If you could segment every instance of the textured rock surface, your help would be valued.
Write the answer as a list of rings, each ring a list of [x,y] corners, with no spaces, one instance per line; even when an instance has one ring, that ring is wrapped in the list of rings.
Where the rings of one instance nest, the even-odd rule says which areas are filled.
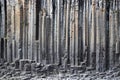
[[[120,1],[118,0],[63,0],[10,0],[0,0],[1,5],[0,6],[0,21],[1,19],[0,28],[0,62],[2,63],[5,61],[9,62],[13,62],[18,59],[28,59],[44,64],[44,65],[49,64],[56,64],[64,66],[64,68],[68,66],[66,65],[75,66],[79,66],[83,63],[88,67],[92,67],[90,68],[95,69],[98,71],[104,71],[110,69],[115,65],[119,63],[120,46],[119,45],[120,41],[119,36],[120,38],[120,15],[119,17],[120,9]]]
[[[23,77],[28,80],[34,76],[38,75],[44,77],[51,75],[56,76],[60,75],[64,78],[68,78],[68,77],[76,79],[81,77],[79,76],[88,76],[85,78],[91,79],[104,78],[111,79],[116,78],[120,75],[119,70],[119,66],[117,66],[120,61],[120,0],[0,0],[0,64],[1,72],[0,76],[5,78],[14,78],[15,76],[20,78]],[[89,74],[85,73],[89,71]],[[66,73],[72,73],[69,75]],[[78,75],[72,75],[76,73]],[[62,75],[67,75],[63,77]],[[80,74],[84,73],[84,75]],[[102,73],[95,73],[100,72]]]
[[[26,63],[28,64],[25,64],[24,69],[25,69],[24,71],[19,69],[15,69],[15,67],[13,66],[10,65],[12,64],[7,65],[7,68],[2,65],[0,67],[0,80],[67,80],[65,79],[70,80],[119,80],[120,78],[120,65],[116,66],[110,70],[103,72],[96,72],[95,70],[89,71],[84,71],[84,72],[80,70],[75,71],[71,73],[70,73],[68,68],[66,72],[62,71],[61,70],[61,69],[57,67],[57,68],[56,67],[55,65],[49,65],[45,66],[45,65],[41,67],[36,67],[34,68],[35,70],[34,72],[31,72],[30,64]],[[73,68],[70,68],[70,72],[71,70]],[[39,71],[36,71],[38,70],[39,68]],[[56,69],[57,69],[59,70],[57,71]],[[32,63],[31,66],[33,65]]]

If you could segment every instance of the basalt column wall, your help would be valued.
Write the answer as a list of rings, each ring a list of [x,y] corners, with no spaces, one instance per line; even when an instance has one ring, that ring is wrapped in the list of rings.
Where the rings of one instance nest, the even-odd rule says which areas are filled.
[[[60,64],[58,65],[68,64],[72,67],[79,66],[83,64],[87,67],[95,69],[98,71],[104,71],[108,69],[110,69],[116,65],[119,64],[120,60],[120,0],[0,0],[0,62],[4,61],[11,62],[15,61],[17,59],[27,59],[34,60],[40,63],[47,64]]]

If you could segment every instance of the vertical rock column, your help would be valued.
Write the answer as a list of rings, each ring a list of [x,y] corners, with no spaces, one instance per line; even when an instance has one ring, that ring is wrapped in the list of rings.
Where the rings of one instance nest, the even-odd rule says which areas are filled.
[[[1,17],[2,17],[1,12],[1,0],[0,0],[0,22],[2,18]],[[1,34],[0,36],[0,54],[1,52]],[[1,32],[1,21],[0,23],[0,34]],[[0,58],[1,60],[1,55]]]
[[[92,21],[91,25],[92,23],[91,30],[90,35],[91,33],[90,38],[90,66],[93,68],[95,68],[96,58],[95,60],[96,56],[96,52],[95,54],[96,47],[95,45],[96,43],[96,25],[95,14],[96,12],[95,11],[96,7],[95,6],[96,0],[92,0]]]
[[[89,0],[88,0],[84,1],[84,3],[83,8],[84,6],[83,11],[83,21],[81,25],[82,25],[82,43],[83,49],[82,47],[83,51],[82,50],[83,56],[82,57],[85,64],[86,62],[88,66],[89,60],[89,50],[88,52],[89,48],[89,27],[92,25],[89,24],[91,20],[92,19],[88,19],[92,16],[90,16],[91,14],[91,9],[90,5],[91,5]]]
[[[118,11],[119,9],[118,14],[118,24],[119,28],[118,26],[119,33],[118,31],[118,36],[119,42],[118,40],[119,43],[117,44],[120,44],[120,5],[120,1],[118,1]],[[119,51],[119,62],[120,60],[120,50]],[[120,49],[120,45],[119,46]]]
[[[32,26],[31,24],[32,32],[32,45],[31,43],[32,47],[32,60],[36,60],[35,56],[36,57],[35,49],[36,51],[35,47],[36,49],[35,45],[36,47],[35,43],[36,39],[36,0],[32,0],[33,2],[32,7],[33,11],[32,9],[33,12],[31,12],[31,16],[34,18],[31,18],[32,24],[31,22]]]
[[[24,50],[23,49],[24,52],[23,53],[24,57],[23,55],[24,59],[28,59],[28,33],[29,35],[28,30],[30,25],[29,20],[29,9],[30,7],[29,6],[30,0],[24,0],[24,10],[23,14],[24,16],[24,21],[23,19],[24,23],[23,31],[24,29],[23,34],[23,44],[24,48],[23,46]]]
[[[0,0],[0,58],[5,59],[5,51],[4,46],[5,46],[4,42],[5,38],[4,40],[5,34],[5,1],[4,0]]]
[[[114,13],[115,1],[111,1],[110,3],[110,7],[109,18],[109,65],[110,69],[114,66],[115,62],[115,25],[114,27],[115,23],[114,25],[115,18],[114,20],[115,16]]]
[[[66,15],[65,20],[65,35],[64,33],[65,39],[64,37],[65,41],[65,47],[64,54],[64,58],[63,61],[66,57],[67,60],[69,55],[68,50],[68,45],[69,47],[68,43],[69,41],[68,40],[69,34],[68,36],[69,32],[69,20],[70,14],[69,16],[70,10],[70,0],[67,0],[66,3],[66,7],[65,11],[66,9],[65,17]]]
[[[53,63],[53,1],[52,0],[48,0],[49,2],[49,19],[48,17],[49,21],[49,26],[50,24],[49,29],[49,34],[50,32],[49,36],[49,40],[50,39],[48,44],[49,44],[48,52],[49,52],[50,57],[50,61],[48,62]]]
[[[66,16],[66,4],[67,6],[66,1],[61,0],[61,6],[60,11],[61,9],[61,13],[60,16],[61,14],[60,18],[61,16],[60,20],[61,18],[60,23],[60,31],[61,35],[60,33],[60,40],[61,38],[60,43],[60,51],[61,59],[61,63],[63,63],[63,60],[65,48],[65,28],[66,20],[65,22]],[[54,5],[53,8],[54,10]],[[53,13],[54,13],[54,12],[53,11]]]
[[[24,23],[23,18],[24,20],[23,16],[24,17],[23,13],[24,9],[24,1],[23,0],[19,0],[18,2],[20,10],[20,32],[19,45],[19,58],[22,59],[23,59],[23,31]]]
[[[105,71],[106,63],[106,24],[105,26],[106,22],[105,15],[106,11],[105,0],[101,1],[103,2],[99,2],[100,8],[100,13],[99,11],[100,16],[99,20],[100,26],[99,25],[100,29],[100,57],[99,55],[100,59],[100,67],[101,67],[99,71]]]
[[[75,46],[75,64],[77,67],[79,62],[78,61],[78,22],[79,24],[78,19],[78,14],[79,16],[78,11],[78,2],[79,4],[78,0],[75,0],[75,7],[74,5],[75,9],[74,13],[75,19],[75,44],[74,42]]]
[[[12,44],[12,39],[10,38],[12,38],[11,25],[11,15],[12,7],[11,3],[14,3],[13,0],[7,0],[7,60],[8,62],[12,62],[12,48],[11,50]]]
[[[97,0],[97,4],[98,4],[96,7],[96,70],[99,71],[100,69],[101,64],[100,63],[100,59],[101,61],[100,56],[100,27],[101,29],[100,22],[100,11],[99,0]]]
[[[75,66],[75,62],[74,58],[75,60],[74,49],[75,51],[74,44],[74,39],[75,41],[74,37],[75,29],[74,30],[75,22],[75,18],[74,14],[75,16],[74,11],[74,0],[72,0],[70,8],[70,62],[71,66]]]
[[[4,0],[0,0],[0,15],[1,19],[0,20],[1,20],[0,25],[1,26],[0,29],[0,37],[3,38],[4,38],[5,34],[5,1]]]
[[[40,42],[39,47],[39,61],[41,64],[42,60],[42,44],[41,46],[42,42],[42,34],[41,36],[42,32],[42,12],[40,10],[39,15],[39,44]]]
[[[86,65],[89,66],[90,64],[90,56],[89,58],[90,54],[90,41],[91,43],[90,38],[91,38],[90,35],[91,35],[90,32],[92,24],[91,25],[92,15],[92,9],[91,0],[87,0],[87,6],[86,11],[87,9],[86,14],[86,19],[87,17],[86,23],[87,21],[86,26],[87,26],[86,29],[87,27],[86,34],[86,38],[87,36],[86,41],[86,48],[85,52],[86,56],[86,60],[84,61],[86,61]]]
[[[17,0],[15,0],[15,37],[16,47],[16,51],[15,55],[16,53],[15,57],[16,59],[20,58],[21,50],[22,50],[20,46],[20,4],[18,3],[21,3]]]
[[[46,63],[46,54],[45,41],[45,27],[46,17],[46,13],[45,9],[43,9],[42,14],[42,61],[45,65]]]
[[[56,54],[57,54],[56,59],[56,63],[59,64],[60,62],[60,58],[59,53],[60,55],[59,51],[60,45],[59,46],[60,40],[60,4],[61,6],[60,0],[57,0],[56,5],[57,8],[56,13],[56,34],[57,40],[56,38],[57,42],[56,40],[57,44],[56,42],[57,47],[56,45],[57,49]]]
[[[56,0],[58,1],[54,1],[54,12],[55,10],[54,15],[54,63],[57,64],[58,64],[60,59],[59,54],[59,45],[60,39],[59,41],[60,36],[59,38],[60,33],[59,35],[60,31],[59,33],[60,29],[59,31],[60,27],[60,20],[59,22],[60,16],[60,12],[59,14],[60,8],[60,2],[59,4],[60,0]]]
[[[50,48],[50,44],[51,38],[50,40],[51,34],[51,20],[49,16],[47,16],[46,19],[46,40],[47,38],[46,42],[47,40],[46,45],[46,58],[47,64],[52,63],[51,61],[52,57],[52,53],[51,55],[49,51],[52,50]]]
[[[11,26],[12,36],[12,48],[11,46],[12,50],[12,59],[15,60],[16,56],[16,46],[15,33],[16,32],[15,29],[16,28],[15,25],[15,1],[14,1],[12,6],[11,17],[11,24],[12,28]]]
[[[120,7],[119,9],[120,1],[118,0],[116,0],[115,5],[115,12],[114,10],[115,14],[115,33],[116,37],[115,44],[116,47],[115,52],[115,65],[118,65],[119,63],[119,59],[120,55],[118,54],[120,54],[120,50],[118,49],[120,49],[120,45],[118,44],[120,44],[119,39],[119,31],[120,33],[119,27],[120,29],[119,23],[120,19],[119,21],[120,17],[119,19],[120,10],[119,12]]]
[[[84,44],[83,46],[83,19],[84,15],[83,17],[84,9],[84,1],[83,0],[79,0],[79,17],[78,15],[79,19],[78,32],[78,46],[79,60],[79,65],[81,61],[82,63],[83,59],[83,52],[84,54],[83,48]]]
[[[34,4],[34,1],[36,0],[32,1],[34,0],[30,0],[29,3],[29,12],[28,17],[29,15],[29,19],[28,22],[29,20],[28,33],[28,59],[32,60],[32,56],[33,58],[32,54],[33,50],[32,49],[32,42],[35,42],[31,39],[33,38],[33,39],[35,38],[31,36],[33,36],[33,32],[34,28],[33,30],[34,26],[33,28],[34,24],[34,15],[33,17],[34,11],[34,6],[33,8]],[[36,54],[35,52],[34,54]],[[21,25],[21,27],[22,27],[22,26]],[[37,43],[36,42],[36,44],[37,44]],[[36,46],[37,48],[37,45]],[[37,56],[36,55],[36,57],[37,57]]]
[[[82,25],[82,37],[81,35],[82,39],[82,45],[83,53],[82,51],[83,57],[82,55],[83,60],[82,61],[86,60],[85,59],[86,54],[86,50],[87,44],[86,46],[87,42],[86,44],[87,40],[87,31],[86,33],[87,29],[87,19],[86,14],[87,8],[86,10],[87,4],[86,6],[87,2],[86,1],[82,2],[84,3],[83,6],[83,12],[82,17],[83,15],[83,21],[81,25]]]

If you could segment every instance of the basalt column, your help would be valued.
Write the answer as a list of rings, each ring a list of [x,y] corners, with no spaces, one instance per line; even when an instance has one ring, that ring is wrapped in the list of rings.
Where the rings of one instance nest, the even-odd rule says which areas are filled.
[[[5,59],[5,48],[4,50],[5,44],[4,45],[5,41],[4,43],[5,39],[5,37],[4,39],[5,35],[5,1],[4,0],[0,0],[0,61],[4,59]]]
[[[91,68],[95,68],[96,58],[95,60],[96,55],[95,50],[96,52],[96,21],[95,23],[96,19],[95,21],[96,18],[95,17],[96,13],[95,15],[96,11],[95,10],[96,8],[95,3],[96,5],[96,0],[92,0],[92,5],[91,3],[92,7],[92,20],[90,34],[90,64]]]

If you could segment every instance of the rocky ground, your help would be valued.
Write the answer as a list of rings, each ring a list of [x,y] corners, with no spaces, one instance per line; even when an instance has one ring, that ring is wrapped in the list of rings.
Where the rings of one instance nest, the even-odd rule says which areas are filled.
[[[38,63],[33,62],[35,61],[25,60],[16,60],[16,61],[10,64],[6,62],[7,63],[1,63],[0,66],[0,80],[120,80],[120,65],[119,65],[108,71],[104,72],[97,72],[93,70],[91,70],[88,68],[85,69],[84,67],[79,67],[79,69],[75,67],[71,68],[68,68],[65,70],[60,67],[58,69],[58,65],[54,65],[50,64],[49,65],[45,65]]]

